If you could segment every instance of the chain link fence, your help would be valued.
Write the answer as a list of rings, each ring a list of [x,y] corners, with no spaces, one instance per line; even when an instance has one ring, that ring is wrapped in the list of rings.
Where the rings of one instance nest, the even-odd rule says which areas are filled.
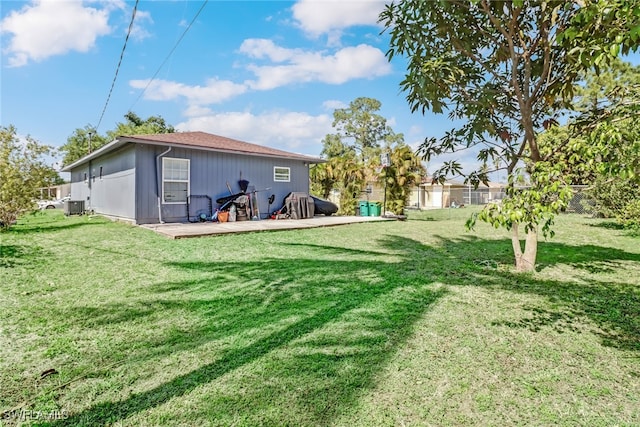
[[[412,192],[407,207],[409,209],[436,209],[478,205],[482,206],[491,203],[499,203],[507,197],[506,190],[506,184],[491,183],[489,187],[480,187],[476,189],[469,185],[451,185],[417,186]],[[585,215],[596,215],[595,203],[589,194],[589,186],[583,185],[571,186],[574,194],[564,213],[573,213]],[[375,188],[365,197],[369,200],[383,200],[383,190]]]
[[[588,214],[595,214],[595,204],[586,191],[588,186],[581,185],[583,186],[571,186],[573,192],[573,196],[569,203],[566,213]]]
[[[460,204],[469,205],[484,205],[491,202],[498,202],[506,197],[506,187],[492,187],[488,188],[474,190],[468,189],[455,189],[449,190],[451,204],[455,206]],[[573,192],[573,196],[569,203],[566,213],[591,214],[595,212],[594,208],[595,204],[586,191],[588,186],[583,185],[579,186],[571,186]]]

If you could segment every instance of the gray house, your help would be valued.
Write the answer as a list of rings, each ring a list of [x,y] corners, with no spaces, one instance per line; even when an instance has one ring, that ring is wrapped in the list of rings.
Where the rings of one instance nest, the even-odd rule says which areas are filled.
[[[323,162],[322,159],[288,152],[202,132],[182,132],[165,134],[122,136],[62,169],[71,173],[71,200],[84,201],[85,209],[107,216],[140,224],[166,222],[186,222],[197,212],[207,211],[210,199],[213,211],[218,207],[216,200],[229,194],[229,186],[233,193],[240,193],[239,180],[249,181],[249,190],[254,189],[262,217],[266,217],[269,197],[274,194],[275,199],[272,210],[280,207],[285,196],[291,192],[309,193],[309,165]]]

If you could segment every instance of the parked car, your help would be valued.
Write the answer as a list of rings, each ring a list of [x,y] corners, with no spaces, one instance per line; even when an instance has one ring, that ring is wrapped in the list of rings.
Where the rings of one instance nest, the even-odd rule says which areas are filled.
[[[65,201],[70,200],[70,196],[67,196],[60,199],[54,200],[47,200],[39,201],[38,204],[40,209],[63,209]]]

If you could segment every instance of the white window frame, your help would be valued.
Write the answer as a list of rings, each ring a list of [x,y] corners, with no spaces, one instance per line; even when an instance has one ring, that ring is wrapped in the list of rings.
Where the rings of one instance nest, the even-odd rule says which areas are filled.
[[[162,204],[172,204],[176,205],[181,204],[186,204],[190,193],[190,159],[178,158],[167,157],[163,157],[162,168]],[[184,201],[167,201],[165,198],[165,183],[186,183],[187,185],[186,197]],[[166,172],[166,166],[169,161],[173,162],[177,162],[186,163],[187,167],[187,179],[181,179],[173,178],[169,179],[165,178]]]
[[[274,166],[274,173],[273,178],[274,182],[290,182],[291,174],[291,172],[290,167],[288,167]]]

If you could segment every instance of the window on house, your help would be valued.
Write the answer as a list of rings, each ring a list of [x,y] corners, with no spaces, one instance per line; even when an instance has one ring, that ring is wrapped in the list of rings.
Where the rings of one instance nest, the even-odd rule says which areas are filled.
[[[88,182],[88,175],[85,171],[84,176],[84,182]]]
[[[99,179],[102,180],[103,178],[103,168],[104,167],[100,166],[99,171]]]
[[[163,187],[162,191],[163,195],[163,203],[169,204],[174,203],[178,203],[183,204],[187,202],[187,196],[189,192],[190,163],[189,159],[167,158],[163,158],[162,181]]]
[[[281,167],[275,166],[274,169],[274,181],[277,182],[290,182],[290,168],[288,167]]]

